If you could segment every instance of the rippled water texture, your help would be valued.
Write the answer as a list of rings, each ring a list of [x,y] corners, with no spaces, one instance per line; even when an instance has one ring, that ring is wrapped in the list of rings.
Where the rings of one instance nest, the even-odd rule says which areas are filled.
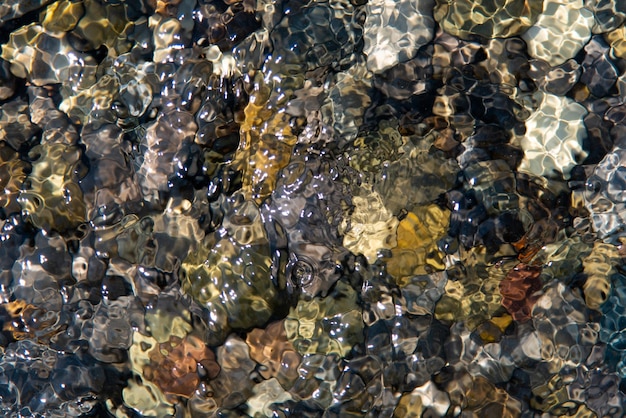
[[[0,416],[9,417],[444,417],[624,417],[626,410],[626,3],[621,0],[292,0],[2,0],[0,12]]]

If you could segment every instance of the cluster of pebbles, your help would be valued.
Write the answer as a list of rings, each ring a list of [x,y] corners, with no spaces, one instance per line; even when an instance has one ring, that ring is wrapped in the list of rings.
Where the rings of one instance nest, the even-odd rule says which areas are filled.
[[[605,0],[457,0],[286,1],[282,0],[4,0],[0,8],[0,414],[9,417],[109,417],[406,417],[427,416],[508,417],[533,416],[620,417],[626,415],[626,230],[626,5]]]

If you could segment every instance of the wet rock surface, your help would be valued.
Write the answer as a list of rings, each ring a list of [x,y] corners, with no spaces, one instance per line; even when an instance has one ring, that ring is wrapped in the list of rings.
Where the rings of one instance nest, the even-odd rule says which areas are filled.
[[[622,417],[626,403],[625,189],[626,143],[626,8],[620,1],[457,1],[106,0],[6,1],[0,6],[0,415],[10,417],[393,417],[442,416],[513,417],[548,416]]]

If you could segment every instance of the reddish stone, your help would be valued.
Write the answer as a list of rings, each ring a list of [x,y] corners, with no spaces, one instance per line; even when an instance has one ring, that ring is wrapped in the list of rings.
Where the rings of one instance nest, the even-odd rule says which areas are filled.
[[[502,298],[501,304],[506,308],[515,321],[523,322],[531,318],[531,310],[539,296],[535,293],[542,288],[542,283],[539,277],[541,272],[541,268],[537,266],[532,266],[520,263],[509,272],[504,280],[500,284],[500,291]]]
[[[297,369],[300,363],[301,358],[294,348],[290,341],[287,339],[283,320],[268,325],[265,329],[255,329],[250,332],[247,337],[246,342],[250,350],[250,358],[264,366],[259,372],[266,380],[275,376],[283,387],[291,387],[292,383],[297,379],[298,375]]]
[[[205,369],[210,379],[215,378],[219,373],[220,369],[215,359],[215,355],[198,336],[189,335],[182,339],[172,336],[168,342],[158,344],[150,353],[151,364],[144,368],[144,376],[158,386],[166,394],[191,397],[200,382],[198,368],[199,364]]]

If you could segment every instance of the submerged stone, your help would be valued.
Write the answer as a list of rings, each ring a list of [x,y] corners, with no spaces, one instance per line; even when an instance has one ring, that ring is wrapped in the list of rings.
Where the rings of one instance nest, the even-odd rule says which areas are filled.
[[[583,160],[587,153],[582,146],[587,133],[582,119],[587,113],[584,107],[570,99],[546,93],[537,93],[534,98],[538,103],[537,109],[533,112],[526,122],[527,126],[527,132],[520,144],[524,152],[524,158],[519,166],[520,171],[539,176],[553,177],[562,175],[565,180],[569,178],[570,172],[575,165]]]
[[[502,0],[490,2],[480,2],[469,0],[450,2],[438,0],[435,9],[435,19],[447,33],[465,39],[470,39],[478,37],[487,38],[506,38],[522,34],[535,23],[542,11],[543,2],[532,0]]]
[[[291,309],[284,323],[287,337],[299,354],[327,354],[335,353],[341,356],[346,356],[355,345],[363,341],[363,322],[361,312],[357,305],[357,294],[349,285],[339,281],[334,290],[325,298],[316,297],[309,301],[300,300],[295,308]]]
[[[196,252],[191,252],[182,263],[182,271],[181,286],[183,291],[188,294],[207,311],[212,341],[222,341],[232,328],[244,329],[265,324],[272,314],[272,310],[276,303],[277,290],[273,282],[271,273],[272,259],[269,247],[258,209],[254,203],[249,201],[238,201],[225,216],[224,229],[205,238]]]
[[[384,71],[400,62],[412,59],[415,55],[418,49],[433,38],[434,22],[432,15],[433,4],[431,0],[412,0],[397,2],[386,0],[375,0],[367,2],[366,11],[367,16],[364,25],[364,52],[368,58],[367,64],[369,69],[375,73],[379,73]]]
[[[604,0],[473,1],[417,0],[224,0],[0,0],[0,415],[49,418],[73,416],[277,417],[536,416],[623,416],[626,403],[626,301],[624,263],[626,105],[624,2]]]
[[[528,52],[533,57],[547,61],[552,66],[556,66],[575,56],[590,38],[594,20],[594,14],[584,5],[582,0],[571,1],[557,0],[544,0],[543,10],[534,25],[521,35],[528,45]]]
[[[81,163],[81,151],[79,147],[60,144],[42,144],[32,150],[33,168],[29,178],[29,187],[20,193],[19,202],[31,221],[34,225],[47,231],[68,232],[76,228],[82,223],[86,221],[86,210],[83,198],[83,194],[78,184],[77,174]]]

